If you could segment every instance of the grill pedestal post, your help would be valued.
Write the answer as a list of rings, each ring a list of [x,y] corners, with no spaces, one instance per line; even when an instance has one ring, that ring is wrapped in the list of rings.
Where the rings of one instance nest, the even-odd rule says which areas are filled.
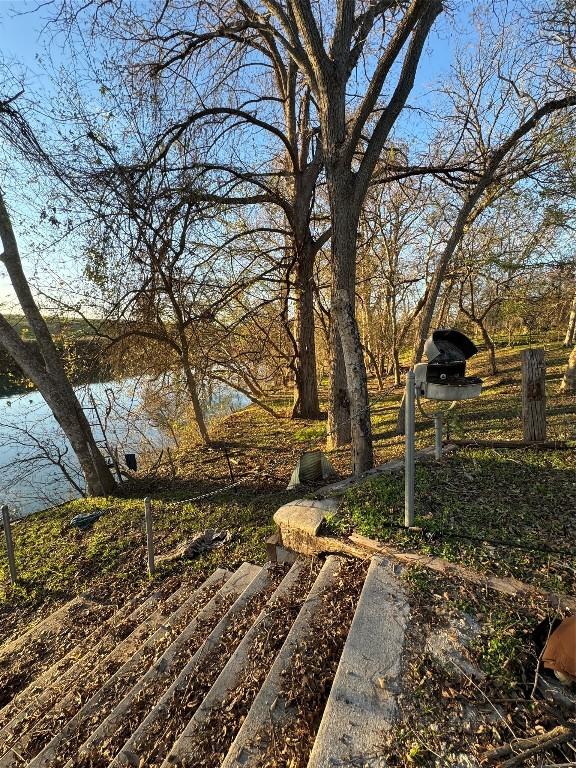
[[[415,375],[412,370],[407,373],[406,382],[405,411],[405,527],[411,527],[414,525],[414,506],[415,452]]]

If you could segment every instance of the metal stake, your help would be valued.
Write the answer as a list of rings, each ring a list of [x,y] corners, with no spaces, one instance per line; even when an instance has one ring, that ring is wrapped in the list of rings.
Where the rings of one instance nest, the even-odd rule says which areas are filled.
[[[145,512],[145,521],[147,545],[148,571],[149,577],[153,576],[155,572],[154,547],[153,539],[152,516],[152,506],[150,497],[146,497],[144,500]]]
[[[415,376],[413,371],[408,371],[406,379],[405,412],[405,526],[410,527],[414,525],[414,501],[415,457]]]
[[[7,505],[3,505],[1,510],[5,537],[10,579],[11,584],[14,585],[17,583],[17,575],[13,543],[11,527],[11,523],[9,509]]]
[[[435,434],[435,459],[439,461],[442,457],[443,424],[443,414],[441,413],[434,414]]]

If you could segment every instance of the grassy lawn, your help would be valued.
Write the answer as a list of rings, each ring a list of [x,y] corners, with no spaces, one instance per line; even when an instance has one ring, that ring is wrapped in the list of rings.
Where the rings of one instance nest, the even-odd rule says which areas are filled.
[[[415,525],[421,528],[421,532],[407,532],[403,527],[404,488],[402,475],[386,476],[347,492],[342,516],[331,523],[335,530],[355,530],[406,549],[423,551],[501,575],[510,575],[551,590],[573,593],[576,587],[576,450],[498,450],[472,447],[460,450],[441,461],[417,467]],[[499,374],[487,375],[487,359],[484,352],[472,359],[471,372],[485,379],[481,398],[459,403],[450,414],[448,429],[450,437],[471,440],[522,439],[520,352],[523,346],[498,350]],[[573,441],[576,437],[576,397],[560,394],[559,389],[567,354],[560,344],[546,344],[548,439]],[[403,456],[403,439],[391,434],[395,426],[398,392],[376,400],[373,420],[379,459]],[[418,449],[433,444],[433,423],[417,412],[416,439]],[[426,407],[432,411],[436,406],[428,401]]]
[[[421,531],[409,531],[403,528],[404,506],[403,475],[388,475],[347,492],[342,517],[332,523],[339,529],[350,527],[365,535],[385,541],[405,549],[418,550],[472,566],[484,571],[515,577],[553,591],[573,592],[576,587],[576,476],[573,451],[496,450],[467,448],[438,462],[417,466],[415,501],[415,524]]]
[[[172,459],[123,488],[121,497],[82,500],[35,515],[13,526],[21,585],[15,590],[9,587],[4,550],[0,546],[0,639],[84,590],[123,601],[146,583],[143,498],[150,494],[154,502],[154,528],[157,551],[161,553],[206,527],[228,528],[236,535],[232,544],[189,563],[174,563],[159,570],[157,580],[189,568],[210,573],[218,563],[231,568],[245,559],[261,563],[266,557],[264,542],[273,529],[272,515],[279,506],[303,493],[285,491],[295,461],[303,451],[324,446],[327,423],[274,418],[254,406],[222,419],[212,426],[215,448],[200,448],[191,434]],[[424,533],[407,535],[390,524],[401,522],[402,488],[399,479],[388,479],[350,494],[347,501],[347,525],[411,548],[421,548],[563,591],[574,589],[574,557],[511,548],[506,544],[483,544],[451,536],[457,534],[517,542],[527,546],[573,551],[576,480],[574,451],[533,452],[466,449],[450,459],[419,469],[417,489],[417,521]],[[521,438],[521,414],[519,356],[521,347],[499,349],[500,374],[486,376],[487,357],[482,353],[474,360],[473,372],[485,377],[485,391],[480,399],[457,405],[450,428],[453,436],[472,438]],[[557,393],[567,353],[558,343],[547,344],[549,437],[555,439],[575,438],[576,399]],[[403,389],[393,387],[372,393],[376,462],[403,455],[403,439],[395,434],[396,415]],[[70,527],[69,520],[76,514],[103,508],[107,513],[86,533]],[[342,476],[350,472],[349,448],[332,451],[329,458]],[[432,444],[433,424],[418,416],[417,447]],[[190,503],[181,501],[223,488],[231,482],[230,466],[235,479],[242,479],[241,487]],[[288,410],[290,399],[287,395],[269,403],[283,415]]]
[[[141,496],[124,499],[115,498],[79,500],[55,509],[36,514],[12,526],[20,584],[12,589],[7,581],[7,567],[3,551],[0,569],[0,641],[35,616],[43,616],[78,593],[87,591],[97,599],[106,599],[122,604],[130,594],[134,594],[147,583],[143,500]],[[198,532],[208,528],[225,528],[233,532],[234,540],[223,548],[189,561],[177,561],[160,565],[154,580],[161,581],[175,573],[190,569],[207,575],[219,566],[235,569],[245,560],[257,563],[266,561],[265,539],[273,532],[272,515],[279,506],[295,496],[280,492],[256,492],[247,488],[215,498],[193,503],[178,502],[166,490],[152,494],[155,546],[157,554],[163,554]],[[76,514],[94,511],[99,508],[107,511],[89,530],[83,532],[69,525],[70,519]]]

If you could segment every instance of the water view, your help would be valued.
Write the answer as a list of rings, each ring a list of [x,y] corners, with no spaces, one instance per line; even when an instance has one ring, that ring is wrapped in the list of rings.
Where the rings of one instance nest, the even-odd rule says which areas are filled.
[[[84,484],[78,463],[67,441],[39,392],[31,391],[25,394],[0,398],[0,504],[7,504],[15,517],[23,516],[79,497]],[[90,385],[76,390],[103,453],[116,455],[123,464],[125,454],[135,454],[137,459],[144,452],[155,454],[175,445],[174,437],[161,424],[162,420],[145,409],[143,401],[143,394],[146,381],[129,379],[124,381]],[[234,390],[222,387],[211,393],[206,408],[208,419],[218,413],[236,411],[248,403],[247,398]]]

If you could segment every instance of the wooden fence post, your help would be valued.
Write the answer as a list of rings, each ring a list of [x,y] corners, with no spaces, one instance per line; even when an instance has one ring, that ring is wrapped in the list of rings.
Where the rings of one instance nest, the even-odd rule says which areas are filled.
[[[149,577],[153,576],[155,572],[154,545],[153,540],[152,515],[151,498],[147,497],[144,499],[145,513],[145,522],[146,530],[147,548],[148,570]]]
[[[546,397],[545,384],[546,370],[544,349],[526,349],[521,353],[522,367],[522,404],[523,438],[525,442],[546,441]]]
[[[3,505],[1,509],[8,561],[10,582],[14,586],[17,582],[17,573],[15,561],[14,549],[12,536],[11,523],[9,509],[7,505]]]

